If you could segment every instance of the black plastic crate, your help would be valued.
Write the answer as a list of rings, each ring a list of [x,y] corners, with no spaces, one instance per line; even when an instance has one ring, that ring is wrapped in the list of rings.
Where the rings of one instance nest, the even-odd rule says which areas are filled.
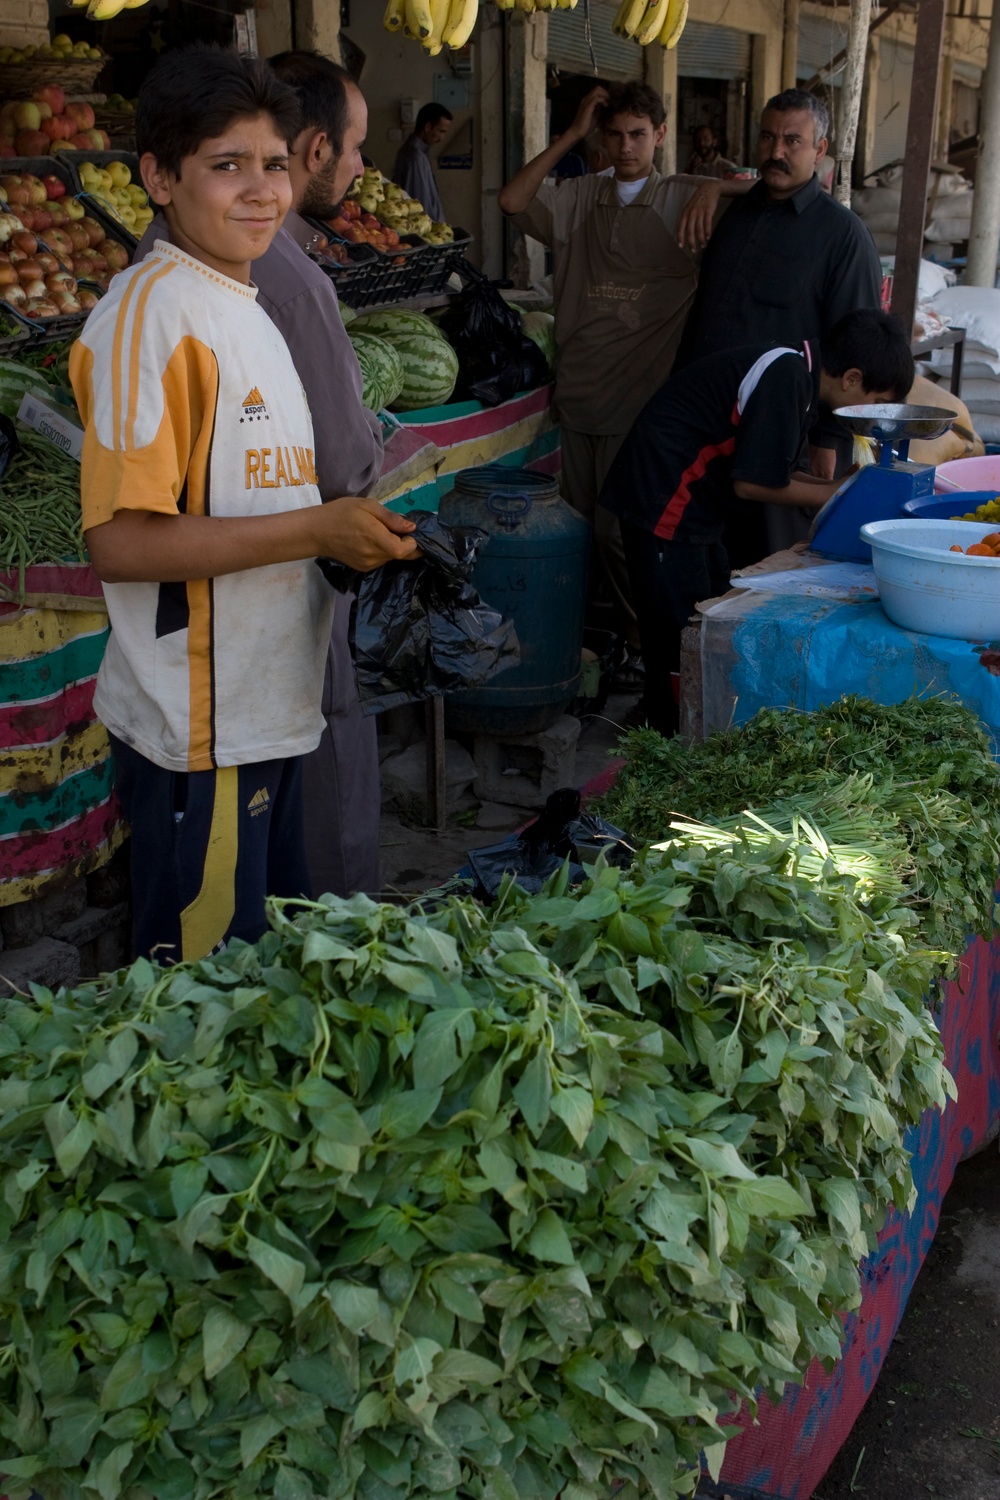
[[[28,343],[34,346],[45,345],[75,338],[82,328],[87,318],[87,312],[58,316],[45,319],[31,319],[12,307],[6,306],[4,310],[6,315],[24,329],[28,336]]]
[[[74,193],[86,208],[88,214],[104,226],[117,231],[115,236],[133,252],[139,242],[139,237],[118,217],[113,208],[102,199],[85,191],[78,170],[79,162],[89,162],[99,167],[106,167],[110,162],[122,161],[129,169],[133,183],[142,186],[138,155],[129,151],[112,149],[107,151],[75,151],[59,154],[59,159],[65,163],[71,175]]]
[[[15,317],[6,318],[6,308],[0,312],[0,357],[7,358],[16,357],[26,349],[32,342],[30,334]]]
[[[369,305],[372,299],[375,280],[379,270],[377,252],[370,246],[363,244],[345,244],[349,261],[348,265],[334,260],[320,251],[310,252],[312,257],[330,278],[336,288],[338,299],[353,308],[358,309]]]
[[[440,245],[424,243],[425,253],[421,263],[422,279],[420,284],[411,295],[434,295],[444,290],[454,267],[456,259],[464,259],[464,251],[474,237],[463,229],[455,228],[453,241]]]

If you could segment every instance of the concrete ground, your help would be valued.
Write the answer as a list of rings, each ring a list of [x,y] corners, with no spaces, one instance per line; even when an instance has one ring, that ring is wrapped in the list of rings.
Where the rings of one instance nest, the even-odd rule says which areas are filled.
[[[467,851],[498,842],[536,816],[538,810],[514,803],[488,802],[484,807],[470,791],[450,810],[446,828],[438,834],[411,813],[403,817],[390,801],[383,801],[381,842],[383,890],[385,899],[407,899],[445,881],[465,864]],[[635,701],[635,695],[612,694],[600,715],[582,721],[573,777],[566,784],[581,787],[606,768],[615,752],[625,714]],[[407,736],[408,726],[406,717],[393,723],[394,734],[379,737],[381,746],[395,750]],[[416,718],[409,721],[415,735],[419,734]]]
[[[814,1500],[1000,1500],[1000,1157],[995,1143],[960,1167],[943,1207],[940,1226],[875,1389],[840,1455],[814,1494]],[[485,809],[469,794],[451,814],[441,835],[402,818],[388,806],[383,809],[383,872],[387,895],[411,896],[442,882],[463,865],[468,850],[498,841],[535,815],[529,808],[491,803]],[[572,783],[580,787],[605,768],[615,752],[620,725],[635,698],[621,695],[610,698],[601,716],[584,723]]]

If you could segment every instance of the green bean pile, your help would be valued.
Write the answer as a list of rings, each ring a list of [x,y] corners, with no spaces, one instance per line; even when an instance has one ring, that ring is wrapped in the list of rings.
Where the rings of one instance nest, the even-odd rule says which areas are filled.
[[[77,461],[64,455],[50,442],[39,434],[20,428],[18,432],[20,448],[0,482],[0,571],[18,568],[18,598],[25,597],[25,569],[33,564],[86,559],[82,534],[80,498],[80,466]]]

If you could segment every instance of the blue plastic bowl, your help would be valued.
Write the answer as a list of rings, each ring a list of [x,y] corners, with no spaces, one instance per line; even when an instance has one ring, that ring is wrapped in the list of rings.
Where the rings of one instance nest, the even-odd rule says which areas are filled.
[[[947,520],[975,511],[979,506],[998,499],[998,491],[956,491],[947,495],[937,495],[912,500],[905,503],[902,508],[904,516],[928,520],[936,519]]]

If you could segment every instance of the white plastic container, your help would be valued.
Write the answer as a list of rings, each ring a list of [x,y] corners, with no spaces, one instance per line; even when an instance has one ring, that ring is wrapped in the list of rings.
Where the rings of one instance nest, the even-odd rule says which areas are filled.
[[[1000,559],[966,555],[948,550],[954,544],[967,545],[999,530],[995,524],[942,520],[897,519],[870,523],[861,527],[861,537],[872,546],[872,559],[884,611],[891,620],[902,628],[925,634],[976,641],[1000,640]]]
[[[972,491],[994,489],[1000,496],[1000,455],[984,455],[948,461],[937,466],[934,487],[936,493],[946,493],[954,489]]]

